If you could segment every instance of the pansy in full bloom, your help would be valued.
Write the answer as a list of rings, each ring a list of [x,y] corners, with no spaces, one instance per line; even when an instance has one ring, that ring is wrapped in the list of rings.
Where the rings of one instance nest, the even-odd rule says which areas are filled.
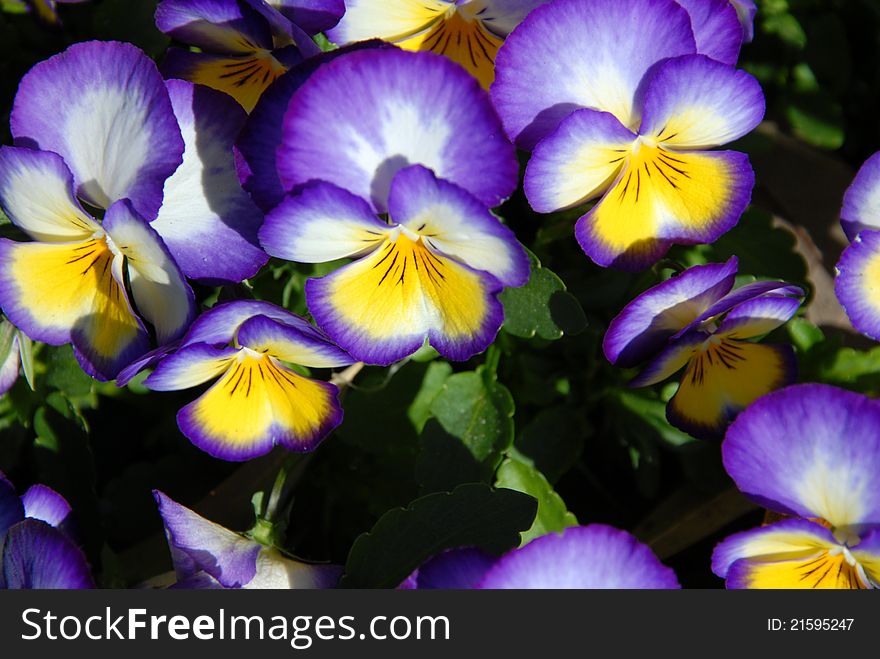
[[[793,382],[796,376],[796,360],[791,345],[766,345],[753,341],[785,323],[797,312],[803,297],[802,289],[779,281],[757,281],[732,291],[739,261],[734,257],[725,263],[694,266],[648,290],[630,302],[610,324],[603,341],[604,354],[611,363],[627,367],[649,360],[641,373],[630,384],[636,387],[652,385],[663,381],[684,369],[678,390],[667,405],[667,418],[671,424],[699,438],[720,438],[731,420],[758,397]]]
[[[20,499],[13,486],[0,471],[0,589],[86,589],[95,587],[88,562],[83,552],[69,534],[71,523],[71,508],[62,496],[50,488],[40,484],[30,487]]]
[[[750,132],[763,118],[765,103],[761,87],[752,76],[702,52],[689,13],[673,0],[559,0],[537,8],[514,30],[498,54],[492,97],[509,136],[520,146],[533,152],[525,173],[524,190],[533,209],[546,213],[576,207],[596,198],[600,200],[576,223],[575,234],[584,252],[599,265],[636,271],[659,260],[672,244],[710,243],[736,224],[749,202],[755,177],[745,153],[707,150],[730,142]],[[733,15],[740,42],[742,34],[733,8],[725,4]]]
[[[346,12],[336,27],[328,32],[328,38],[341,45],[376,38],[395,43],[403,49],[417,51],[430,51],[446,56],[465,67],[487,90],[494,79],[494,63],[496,54],[504,39],[530,11],[548,0],[345,0]]]
[[[679,589],[680,585],[673,570],[663,565],[649,548],[627,532],[605,525],[594,524],[586,526],[570,527],[561,532],[541,536],[497,559],[475,548],[453,549],[438,555],[420,566],[400,587],[406,589]]]
[[[462,361],[483,350],[494,340],[503,320],[503,309],[497,297],[503,286],[519,286],[527,282],[529,271],[528,257],[511,232],[472,195],[456,185],[436,178],[431,171],[417,164],[397,173],[390,187],[387,221],[378,218],[367,201],[331,184],[319,182],[286,199],[268,215],[259,237],[268,253],[294,262],[315,263],[353,257],[357,260],[321,278],[311,279],[306,284],[307,305],[319,326],[357,360],[384,366],[414,353],[428,340],[444,357]]]
[[[238,183],[232,144],[245,119],[245,114],[227,95],[183,81],[163,81],[153,62],[134,46],[112,42],[89,42],[74,45],[63,53],[35,66],[21,81],[11,116],[11,130],[18,146],[0,148],[0,207],[33,242],[0,241],[0,305],[8,318],[31,338],[53,345],[72,343],[83,369],[98,379],[113,379],[122,367],[150,349],[152,343],[165,344],[181,336],[195,315],[194,296],[184,277],[211,283],[236,282],[254,274],[268,258],[256,244],[256,233],[263,216]]]
[[[201,315],[182,339],[176,351],[162,358],[144,383],[150,390],[165,391],[188,389],[211,381],[215,381],[198,399],[184,407],[177,415],[179,428],[196,446],[218,458],[235,461],[247,460],[268,453],[276,444],[297,452],[310,452],[342,419],[337,388],[332,384],[305,377],[290,366],[297,365],[313,368],[329,368],[351,364],[353,359],[300,317],[267,302],[241,300],[220,304]]]
[[[812,588],[863,589],[880,587],[880,486],[876,477],[880,470],[880,403],[865,396],[820,383],[792,386],[764,396],[742,413],[729,429],[722,446],[724,466],[742,492],[765,508],[785,516],[782,520],[728,537],[714,550],[712,565],[714,573],[726,580],[727,588]]]
[[[846,192],[841,213],[841,224],[851,243],[844,251],[837,265],[837,275],[835,283],[836,294],[854,327],[859,331],[876,340],[880,340],[880,151],[868,159],[860,169],[851,185]]]
[[[176,47],[168,51],[162,69],[167,77],[184,79],[211,87],[231,95],[249,112],[253,109],[261,95],[272,83],[292,66],[321,51],[309,36],[335,24],[344,9],[341,0],[162,0],[156,10],[156,24],[160,30],[182,43],[198,47],[200,53]]]
[[[174,588],[305,589],[333,588],[337,585],[343,568],[333,565],[305,563],[284,555],[278,548],[261,544],[255,540],[234,532],[204,518],[193,511],[177,503],[161,492],[153,491],[163,521],[177,580]]]

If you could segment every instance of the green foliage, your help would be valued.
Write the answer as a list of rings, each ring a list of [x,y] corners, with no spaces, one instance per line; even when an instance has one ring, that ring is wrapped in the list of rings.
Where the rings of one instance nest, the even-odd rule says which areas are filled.
[[[434,493],[415,500],[407,508],[391,510],[382,517],[368,533],[362,535],[354,542],[345,567],[344,587],[392,588],[398,585],[425,560],[446,549],[468,546],[479,547],[490,553],[499,554],[520,544],[519,532],[529,528],[535,517],[537,503],[532,497],[507,489],[492,489],[485,485],[465,484],[448,493]]]
[[[566,509],[564,501],[554,490],[543,474],[532,466],[515,459],[506,459],[498,469],[495,486],[519,491],[534,497],[538,503],[536,517],[531,527],[522,534],[522,545],[535,538],[548,533],[561,531],[567,527],[577,525],[577,518]]]

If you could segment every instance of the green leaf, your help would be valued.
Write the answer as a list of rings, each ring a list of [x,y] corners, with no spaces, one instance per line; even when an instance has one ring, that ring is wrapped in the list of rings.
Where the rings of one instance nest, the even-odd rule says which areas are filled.
[[[457,486],[463,483],[484,481],[488,483],[491,475],[483,465],[475,460],[474,456],[460,440],[444,430],[435,419],[431,419],[425,426],[420,438],[421,449],[416,462],[415,475],[423,493],[446,491],[451,491]]]
[[[843,109],[830,93],[823,89],[813,93],[795,94],[786,108],[786,116],[796,136],[807,143],[820,148],[831,150],[840,148],[844,144],[845,134]]]
[[[537,513],[533,524],[526,532],[522,533],[522,545],[535,538],[549,533],[561,531],[565,528],[579,524],[576,517],[568,511],[563,500],[554,490],[542,473],[533,467],[517,460],[507,458],[498,469],[495,486],[519,491],[534,497],[538,502]]]
[[[548,340],[558,339],[565,335],[576,335],[584,330],[587,323],[585,314],[576,298],[567,292],[565,284],[558,276],[548,269],[541,266],[540,262],[535,255],[529,252],[531,274],[527,283],[522,287],[505,289],[499,297],[504,307],[505,318],[503,328],[507,333],[523,338],[532,338],[536,336]]]
[[[20,358],[22,371],[31,390],[35,390],[35,374],[34,367],[33,344],[30,338],[20,332],[18,334]]]
[[[825,340],[825,337],[821,329],[806,319],[798,317],[791,319],[787,325],[787,329],[793,343],[799,352],[805,353]]]
[[[415,500],[406,508],[393,509],[381,517],[369,532],[359,536],[353,544],[346,563],[342,587],[381,588],[394,588],[426,560],[444,550],[464,546],[474,546],[496,555],[519,545],[521,532],[532,526],[537,508],[536,499],[509,489],[494,489],[482,484],[464,484],[449,493],[434,493]]]
[[[66,345],[58,348],[48,348],[48,356],[46,380],[47,384],[63,392],[70,397],[84,396],[91,392],[94,381],[86,374],[81,369],[70,346]]]
[[[407,415],[417,432],[421,433],[423,428],[432,415],[431,408],[432,403],[441,390],[446,381],[452,373],[452,366],[446,362],[439,361],[430,363],[425,374],[418,392],[407,410]]]
[[[488,476],[494,472],[501,460],[501,455],[512,445],[514,428],[513,422],[514,402],[509,390],[482,369],[472,372],[458,373],[448,378],[431,405],[431,412],[447,433],[459,439],[477,462],[483,465]]]
[[[654,397],[650,390],[638,391],[617,391],[616,400],[624,414],[636,428],[636,434],[643,434],[653,435],[668,445],[676,447],[696,441],[694,438],[670,425],[666,417],[666,402]]]

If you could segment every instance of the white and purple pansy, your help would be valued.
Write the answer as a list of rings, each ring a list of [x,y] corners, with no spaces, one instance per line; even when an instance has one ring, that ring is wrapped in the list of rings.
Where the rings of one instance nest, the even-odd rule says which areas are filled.
[[[0,303],[7,317],[30,338],[53,345],[72,343],[82,367],[93,377],[112,380],[127,363],[148,351],[153,343],[164,344],[180,337],[195,315],[194,296],[185,277],[208,283],[237,282],[256,273],[268,257],[257,246],[256,234],[263,216],[238,183],[231,146],[246,117],[233,101],[220,93],[182,81],[163,81],[152,61],[134,46],[113,42],[85,42],[35,66],[22,80],[12,109],[11,128],[16,147],[0,147],[0,206],[31,242],[0,241]],[[218,238],[228,251],[217,252]]]
[[[263,545],[254,540],[207,520],[191,510],[177,503],[161,492],[153,491],[162,518],[177,580],[173,588],[201,589],[208,588],[243,589],[318,589],[335,588],[342,573],[342,567],[326,564],[308,564],[286,556],[277,548]]]
[[[388,220],[379,219],[368,201],[330,183],[318,182],[289,197],[268,215],[259,237],[268,254],[296,262],[321,263],[349,257],[356,260],[323,277],[310,279],[306,284],[307,303],[317,325],[358,361],[385,366],[413,354],[427,341],[442,355],[453,360],[465,360],[486,349],[495,337],[503,321],[503,308],[497,296],[504,286],[521,286],[529,277],[528,257],[513,235],[477,198],[453,183],[436,178],[430,170],[416,164],[395,174],[387,202]]]
[[[331,368],[351,364],[353,359],[302,318],[267,302],[242,300],[217,305],[198,318],[173,352],[157,355],[158,364],[143,385],[160,392],[189,389],[211,381],[216,381],[197,399],[178,412],[178,424],[184,435],[198,447],[215,457],[232,461],[243,461],[265,454],[278,444],[294,452],[307,452],[315,449],[328,433],[341,423],[343,415],[335,385],[309,378],[294,370],[291,364],[313,368]],[[152,364],[148,362],[139,364],[141,368]]]
[[[865,396],[822,384],[806,384],[792,386],[764,396],[743,412],[731,426],[722,445],[724,467],[742,492],[762,506],[788,517],[761,527],[733,535],[717,545],[711,566],[716,575],[725,579],[727,588],[841,589],[866,589],[880,587],[880,487],[876,476],[880,470],[880,403]]]
[[[841,224],[851,243],[844,251],[836,267],[835,291],[851,322],[858,331],[876,340],[880,340],[880,151],[866,161],[860,169],[851,185],[846,191],[841,212]]]
[[[20,499],[11,484],[0,471],[0,589],[86,589],[95,587],[88,562],[83,552],[69,534],[71,526],[71,507],[61,495],[44,485],[33,485]]]
[[[679,589],[680,585],[674,571],[662,564],[650,548],[625,531],[601,524],[571,527],[562,532],[541,536],[497,559],[475,548],[453,549],[433,557],[417,569],[400,587],[404,589]]]
[[[754,341],[789,321],[800,307],[804,294],[801,288],[779,281],[757,281],[732,291],[739,261],[733,256],[727,263],[694,266],[639,295],[612,320],[603,341],[604,354],[612,364],[628,367],[647,362],[630,386],[639,387],[660,383],[684,369],[677,392],[667,405],[667,418],[671,424],[699,438],[720,439],[731,420],[758,397],[795,381],[797,366],[792,346],[786,344],[766,345]]]
[[[538,7],[513,31],[498,54],[492,98],[511,140],[533,153],[525,173],[524,190],[533,209],[547,214],[600,199],[577,223],[575,233],[584,252],[599,265],[639,271],[657,261],[673,244],[710,243],[735,225],[749,203],[755,178],[747,156],[739,152],[708,150],[740,138],[755,128],[764,116],[765,102],[759,83],[750,75],[733,67],[743,35],[735,11],[728,3],[718,2],[719,13],[712,13],[710,3],[663,0],[560,0]],[[733,48],[721,53],[722,34],[732,35]]]
[[[342,0],[162,0],[157,7],[156,24],[159,29],[181,43],[197,47],[199,52],[181,48],[170,48],[161,69],[168,78],[181,78],[225,92],[234,98],[250,113],[262,94],[272,83],[292,66],[319,53],[319,49],[309,36],[335,24],[344,10]]]

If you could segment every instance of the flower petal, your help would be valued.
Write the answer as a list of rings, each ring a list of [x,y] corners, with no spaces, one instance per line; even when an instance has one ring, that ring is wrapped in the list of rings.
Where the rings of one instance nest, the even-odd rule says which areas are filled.
[[[796,381],[797,363],[790,345],[767,345],[723,339],[707,344],[706,349],[695,354],[683,375],[678,390],[667,406],[667,418],[672,425],[696,437],[703,439],[720,439],[728,425],[740,412],[761,396]]]
[[[239,351],[235,348],[216,348],[200,342],[186,346],[159,361],[155,369],[144,382],[145,386],[156,391],[168,391],[186,389],[197,386],[217,377],[227,370]]]
[[[399,588],[404,589],[471,589],[476,588],[483,577],[498,559],[477,548],[459,548],[445,551],[431,558],[421,565]]]
[[[142,316],[154,326],[159,344],[164,344],[181,336],[195,316],[194,294],[181,273],[165,244],[150,224],[140,217],[128,201],[124,200],[111,206],[105,217],[103,226],[119,250],[126,258],[129,280],[135,304]]]
[[[126,296],[120,258],[115,258],[103,238],[76,243],[17,243],[6,240],[0,241],[0,304],[11,321],[32,339],[55,345],[72,342],[77,350],[81,364],[88,373],[98,378],[111,379],[126,365],[149,349],[149,338],[139,319],[135,316]]]
[[[396,41],[420,32],[440,20],[445,12],[455,4],[449,0],[346,0],[345,5],[345,12],[336,26],[327,32],[328,38],[335,43],[342,45],[374,38],[381,38],[388,41]]]
[[[837,529],[845,531],[865,525],[880,523],[880,494],[876,486],[876,475],[880,469],[880,405],[865,396],[822,384],[805,384],[792,386],[763,397],[741,414],[728,430],[722,449],[725,468],[743,492],[761,505],[782,513],[824,519]]]
[[[233,144],[246,120],[246,115],[237,104],[221,93],[180,80],[169,80],[167,84],[172,103],[181,128],[186,146],[183,163],[165,183],[163,204],[156,220],[150,225],[160,235],[182,271],[187,277],[212,285],[239,282],[254,275],[269,258],[259,247],[257,235],[264,216],[239,184],[233,154]]]
[[[295,327],[290,326],[264,316],[258,315],[247,320],[239,327],[237,339],[240,344],[258,352],[263,352],[283,361],[312,368],[331,368],[349,365],[354,361],[348,354],[329,341],[316,336],[314,332],[305,333]]]
[[[0,325],[0,361],[0,396],[6,394],[16,382],[20,374],[21,358],[18,330],[8,321],[3,321]]]
[[[0,471],[0,541],[8,528],[20,522],[24,519],[24,507],[13,486]]]
[[[502,557],[481,581],[479,588],[492,589],[524,588],[533,589],[678,589],[680,586],[674,572],[660,562],[650,549],[629,533],[604,525],[594,524],[581,527],[570,527],[561,533],[542,536]]]
[[[64,242],[89,239],[100,227],[82,208],[73,195],[73,177],[62,158],[54,153],[21,148],[2,146],[0,150],[0,205],[14,224],[23,230],[33,239],[46,242]]]
[[[267,302],[256,300],[234,300],[218,304],[200,315],[192,325],[182,341],[182,345],[201,343],[224,347],[232,342],[241,324],[252,316],[262,315],[297,328],[302,332],[311,333],[318,337],[324,336],[306,321],[287,310]]]
[[[536,8],[510,35],[496,57],[496,80],[491,89],[493,101],[501,117],[507,134],[521,148],[531,150],[573,110],[587,107],[612,114],[625,126],[633,130],[639,123],[634,102],[636,91],[647,69],[662,59],[696,52],[690,17],[684,9],[672,0],[592,0],[557,0]]]
[[[660,349],[671,336],[690,324],[706,308],[729,292],[733,286],[738,266],[738,258],[732,257],[725,263],[694,266],[646,291],[629,303],[624,308],[611,322],[603,340],[603,350],[606,357],[611,363],[624,367],[629,367],[639,363]]]
[[[687,365],[691,360],[703,347],[709,337],[705,333],[697,331],[685,335],[673,341],[664,349],[628,384],[632,387],[641,387],[648,386],[662,382],[676,373]]]
[[[358,256],[377,248],[385,239],[390,229],[387,223],[380,221],[368,203],[364,200],[337,186],[320,180],[305,187],[300,193],[286,197],[267,217],[259,233],[260,240],[265,250],[273,256],[300,263],[321,263],[348,257]]]
[[[335,26],[346,11],[346,6],[344,0],[266,0],[268,4],[274,7],[295,24],[311,35],[326,31]]]
[[[766,334],[787,322],[795,315],[802,302],[800,297],[786,297],[772,294],[751,299],[736,306],[725,317],[719,326],[716,335],[739,340],[752,338]]]
[[[526,169],[524,184],[524,190],[532,208],[539,212],[546,213],[577,206],[602,194],[611,186],[626,163],[633,144],[638,137],[626,128],[611,114],[582,108],[573,112],[560,123],[558,128],[543,139],[535,148]]]
[[[846,191],[841,212],[841,223],[848,238],[853,241],[862,229],[880,229],[880,151],[873,155],[861,166],[852,183]]]
[[[480,201],[464,189],[452,183],[436,178],[431,171],[419,165],[415,165],[399,172],[393,180],[389,197],[389,213],[393,221],[424,237],[425,242],[439,252],[457,259],[472,268],[490,273],[506,286],[516,287],[525,284],[529,277],[529,259],[513,232],[499,221]]]
[[[65,534],[42,521],[34,519],[26,519],[9,529],[6,536],[2,557],[2,572],[0,576],[0,588],[15,589],[89,589],[95,586],[85,555]]]
[[[199,398],[181,410],[177,418],[181,431],[198,447],[217,458],[233,461],[247,460],[267,453],[277,444],[292,451],[307,452],[314,450],[324,437],[342,421],[342,410],[337,402],[338,390],[332,384],[310,380],[291,371],[269,356],[240,353],[238,360],[230,366],[224,376]]]
[[[256,564],[261,545],[208,520],[174,501],[158,490],[154,490],[153,494],[161,515],[172,556],[182,562],[174,561],[179,578],[187,577],[202,569],[219,581],[225,587],[240,588],[252,580],[256,574]]]
[[[322,278],[309,280],[306,285],[306,295],[309,308],[319,327],[358,361],[386,365],[410,355],[422,346],[426,338],[444,356],[453,360],[464,360],[485,349],[492,342],[503,320],[503,309],[496,296],[502,284],[488,274],[476,271],[425,246],[421,239],[416,243],[402,234],[371,254]]]
[[[140,50],[130,44],[92,41],[73,45],[64,52],[38,64],[22,79],[15,100],[10,121],[16,143],[58,153],[73,173],[77,195],[91,205],[105,209],[118,200],[128,198],[145,218],[154,219],[161,203],[164,182],[180,165],[184,146],[164,83],[154,63]]]
[[[649,71],[643,84],[641,135],[653,138],[659,143],[677,149],[702,149],[726,144],[747,134],[759,124],[765,113],[765,99],[759,83],[749,74],[701,55],[687,55],[659,63]]]
[[[743,31],[743,39],[744,43],[752,42],[754,35],[754,20],[757,10],[754,0],[730,0],[738,15]]]
[[[207,52],[247,54],[261,48],[269,49],[273,47],[272,35],[269,25],[262,16],[245,3],[234,0],[162,0],[156,10],[155,19],[157,28],[177,41],[198,47]]]
[[[697,47],[697,52],[729,65],[736,65],[744,36],[738,13],[729,0],[675,0],[689,12]]]
[[[346,54],[319,68],[295,94],[285,119],[282,142],[277,151],[279,175],[287,191],[316,178],[331,182],[371,201],[375,209],[384,213],[391,181],[399,170],[411,164],[422,164],[434,170],[436,175],[464,187],[490,208],[499,204],[513,192],[517,183],[518,169],[513,146],[504,139],[500,124],[488,97],[475,80],[457,65],[432,53],[412,53],[391,49],[366,49]],[[333,115],[334,120],[328,124],[323,118]]]
[[[26,491],[21,500],[24,507],[24,513],[27,518],[37,519],[57,528],[62,528],[67,522],[72,510],[70,505],[63,496],[45,485],[35,484]]]
[[[711,243],[735,225],[749,203],[754,182],[754,175],[746,155],[733,151],[697,152],[675,152],[643,144],[631,157],[611,189],[576,225],[576,236],[584,252],[598,265],[626,270],[640,270],[651,265],[664,255],[671,244]]]
[[[284,557],[278,550],[263,548],[257,558],[257,572],[255,577],[243,587],[247,589],[323,589],[334,588],[338,583],[343,571],[340,566],[309,564]]]
[[[880,340],[880,230],[866,229],[859,232],[850,246],[845,249],[836,267],[837,275],[835,282],[835,290],[837,297],[854,327],[860,332],[876,340]]]
[[[866,577],[872,588],[880,588],[880,529],[876,529],[867,533],[856,546],[851,549],[851,554],[863,569]]]

